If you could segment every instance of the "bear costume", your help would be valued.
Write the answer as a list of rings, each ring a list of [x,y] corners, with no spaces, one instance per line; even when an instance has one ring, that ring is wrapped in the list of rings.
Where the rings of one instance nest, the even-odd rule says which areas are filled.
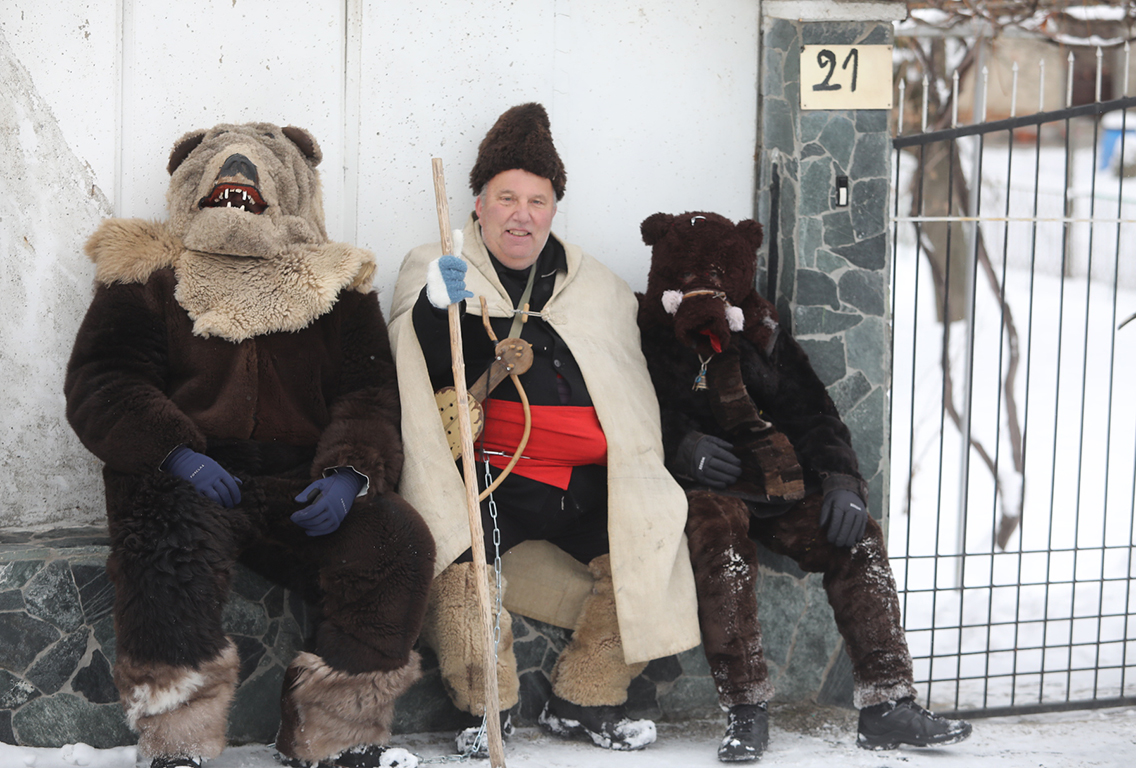
[[[403,464],[398,389],[386,328],[371,280],[375,257],[365,250],[327,240],[318,172],[321,151],[311,134],[298,128],[253,122],[190,132],[175,144],[169,160],[168,222],[107,219],[88,241],[85,251],[96,264],[96,292],[75,340],[65,382],[68,420],[85,446],[104,463],[117,653],[114,676],[131,728],[139,733],[139,754],[158,766],[197,766],[222,752],[239,663],[236,646],[222,631],[222,612],[237,561],[302,594],[322,616],[311,651],[298,654],[285,673],[277,748],[283,763],[306,766],[416,765],[416,758],[401,750],[385,750],[395,699],[421,675],[415,651],[434,565],[434,541],[418,512],[393,492]]]
[[[767,702],[774,695],[763,654],[756,599],[757,543],[794,560],[804,571],[819,572],[853,667],[855,705],[861,709],[858,744],[871,748],[952,743],[970,735],[970,724],[937,717],[915,705],[912,667],[881,527],[867,513],[867,492],[847,428],[800,345],[779,324],[776,310],[755,289],[757,251],[763,238],[761,225],[748,219],[735,224],[714,212],[691,212],[675,215],[656,213],[641,222],[641,235],[652,251],[647,291],[640,299],[639,323],[643,349],[660,404],[664,449],[668,467],[688,492],[687,532],[696,582],[703,645],[729,724],[718,754],[723,762],[758,760],[768,740]]]

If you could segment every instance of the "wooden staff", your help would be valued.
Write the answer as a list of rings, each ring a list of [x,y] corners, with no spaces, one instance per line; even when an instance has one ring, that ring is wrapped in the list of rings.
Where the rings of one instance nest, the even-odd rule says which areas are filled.
[[[499,699],[496,656],[493,638],[493,618],[487,581],[486,558],[476,475],[472,433],[462,345],[461,320],[459,303],[450,303],[448,312],[454,385],[456,393],[458,425],[461,442],[461,453],[470,529],[474,579],[485,639],[484,680],[485,716],[490,764],[492,768],[504,768],[505,764],[499,712]],[[441,158],[432,158],[432,168],[443,255],[452,254],[453,244],[445,185]]]

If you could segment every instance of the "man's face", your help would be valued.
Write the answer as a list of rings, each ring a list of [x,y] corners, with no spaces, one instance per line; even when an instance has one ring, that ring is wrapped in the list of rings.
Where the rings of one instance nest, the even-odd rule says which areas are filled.
[[[505,266],[512,269],[524,269],[535,262],[547,241],[556,209],[556,200],[551,180],[519,169],[500,172],[487,183],[484,195],[476,198],[475,207],[481,226],[483,239],[489,251]]]

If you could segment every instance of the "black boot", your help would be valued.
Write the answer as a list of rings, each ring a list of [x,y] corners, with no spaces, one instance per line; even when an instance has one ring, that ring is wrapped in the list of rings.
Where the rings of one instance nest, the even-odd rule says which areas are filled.
[[[766,702],[753,705],[735,705],[729,709],[727,729],[724,737],[718,749],[718,759],[723,762],[741,762],[756,761],[760,759],[768,742],[768,716]]]
[[[150,768],[201,768],[202,763],[199,759],[182,756],[164,756],[153,758]]]
[[[905,697],[896,702],[886,702],[860,710],[857,744],[862,748],[877,750],[895,749],[901,744],[917,746],[945,745],[962,741],[970,736],[972,729],[970,723],[960,720],[951,720],[937,716],[921,707],[910,697]]]
[[[562,738],[586,736],[597,746],[613,750],[636,750],[644,748],[656,740],[655,724],[649,720],[631,720],[626,714],[624,706],[583,706],[571,703],[553,694],[547,703],[538,719],[539,724],[549,733]]]
[[[467,727],[456,736],[456,750],[459,755],[468,755],[473,758],[484,759],[489,758],[488,743],[488,732],[482,730],[482,725]],[[511,722],[511,716],[509,711],[501,711],[500,717],[502,741],[507,742],[514,732],[514,727]]]

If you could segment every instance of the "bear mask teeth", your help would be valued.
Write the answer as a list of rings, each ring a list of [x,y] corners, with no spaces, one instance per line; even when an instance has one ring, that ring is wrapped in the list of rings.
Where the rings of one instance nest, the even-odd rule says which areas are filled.
[[[216,207],[238,208],[257,215],[261,214],[268,206],[259,192],[254,186],[229,183],[220,183],[215,186],[210,194],[200,200],[198,204],[199,208]]]

